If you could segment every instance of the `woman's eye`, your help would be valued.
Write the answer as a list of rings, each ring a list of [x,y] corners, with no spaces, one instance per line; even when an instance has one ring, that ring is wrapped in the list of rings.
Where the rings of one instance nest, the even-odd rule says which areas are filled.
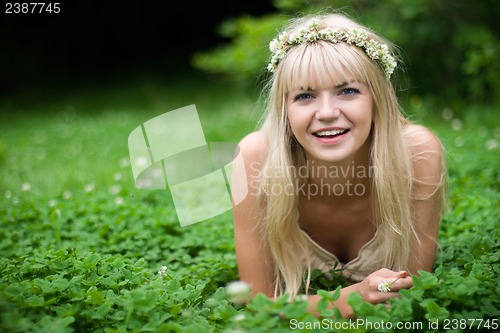
[[[305,100],[309,99],[313,97],[312,94],[308,93],[300,93],[295,96],[293,100],[296,101]]]
[[[361,92],[358,89],[354,88],[346,88],[341,90],[340,94],[348,95],[357,94]]]

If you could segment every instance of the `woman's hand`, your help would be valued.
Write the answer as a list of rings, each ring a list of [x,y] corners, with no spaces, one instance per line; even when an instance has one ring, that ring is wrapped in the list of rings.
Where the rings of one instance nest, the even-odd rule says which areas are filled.
[[[385,303],[392,298],[399,297],[399,290],[410,288],[414,285],[411,276],[405,271],[400,271],[398,272],[383,268],[369,275],[362,281],[344,288],[341,290],[341,294],[338,300],[333,303],[338,308],[344,318],[355,318],[354,311],[347,301],[348,296],[353,292],[359,293],[364,301],[367,301],[373,304]],[[317,306],[317,303],[320,299],[318,295],[313,295],[308,297],[313,309]],[[312,312],[317,316],[318,312]]]
[[[373,304],[384,303],[390,299],[401,296],[400,295],[398,290],[411,288],[413,285],[412,277],[405,271],[396,272],[385,268],[378,270],[366,277],[364,280],[353,286],[355,291],[357,291],[362,297],[364,301],[367,301]]]

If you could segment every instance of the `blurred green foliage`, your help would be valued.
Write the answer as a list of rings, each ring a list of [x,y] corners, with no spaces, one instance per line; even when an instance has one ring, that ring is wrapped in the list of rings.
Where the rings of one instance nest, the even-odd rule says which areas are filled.
[[[254,82],[262,76],[269,56],[268,44],[285,21],[293,16],[330,9],[338,9],[387,38],[397,45],[400,50],[404,65],[405,75],[399,75],[398,85],[411,96],[416,95],[436,100],[439,104],[457,107],[470,103],[487,104],[497,102],[500,95],[500,67],[498,59],[500,55],[499,37],[500,30],[496,21],[500,14],[500,6],[496,0],[361,0],[274,0],[273,4],[278,11],[261,17],[243,16],[225,21],[220,25],[219,34],[229,39],[230,43],[218,46],[211,50],[197,52],[192,56],[193,67],[239,82]]]

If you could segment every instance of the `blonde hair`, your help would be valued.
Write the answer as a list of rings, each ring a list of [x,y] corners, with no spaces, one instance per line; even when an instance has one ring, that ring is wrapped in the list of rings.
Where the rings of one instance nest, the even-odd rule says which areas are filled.
[[[410,151],[403,137],[403,126],[409,122],[401,111],[392,85],[378,63],[367,56],[361,48],[345,43],[334,44],[323,40],[294,46],[288,50],[268,82],[265,90],[267,111],[261,127],[268,139],[268,154],[263,166],[261,181],[260,202],[262,206],[261,230],[265,244],[273,259],[276,267],[275,295],[285,292],[294,297],[300,291],[305,275],[306,293],[309,286],[311,274],[311,264],[308,256],[309,246],[300,228],[297,189],[297,169],[306,163],[304,150],[294,137],[288,122],[285,101],[287,93],[297,87],[330,87],[354,80],[367,83],[373,97],[375,112],[372,134],[370,163],[373,168],[372,187],[372,205],[375,228],[385,236],[382,248],[384,266],[396,270],[407,269],[410,260],[411,244],[416,235],[413,225],[412,196],[413,177]],[[321,25],[346,30],[362,27],[369,32],[369,37],[390,46],[391,44],[342,14],[341,13],[315,15]],[[298,31],[313,15],[291,20],[285,30],[290,32]],[[286,191],[281,195],[268,195],[267,188],[294,188],[294,191]],[[306,254],[305,263],[298,259]]]

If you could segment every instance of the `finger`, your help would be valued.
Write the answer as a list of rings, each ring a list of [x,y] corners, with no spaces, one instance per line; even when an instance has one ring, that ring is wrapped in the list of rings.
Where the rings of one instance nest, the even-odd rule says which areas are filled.
[[[385,278],[389,278],[393,277],[396,278],[399,276],[399,272],[394,271],[386,268],[382,268],[373,273],[373,275],[374,275]]]
[[[402,289],[408,289],[412,287],[413,285],[413,281],[411,277],[406,277],[408,278],[400,279],[399,279],[393,283],[392,283],[391,287],[391,291],[398,291]]]
[[[400,278],[405,278],[409,276],[410,276],[408,272],[409,271],[396,271],[390,270],[386,268],[382,268],[384,269],[380,269],[374,273],[379,277],[388,278],[395,278],[393,279]]]

